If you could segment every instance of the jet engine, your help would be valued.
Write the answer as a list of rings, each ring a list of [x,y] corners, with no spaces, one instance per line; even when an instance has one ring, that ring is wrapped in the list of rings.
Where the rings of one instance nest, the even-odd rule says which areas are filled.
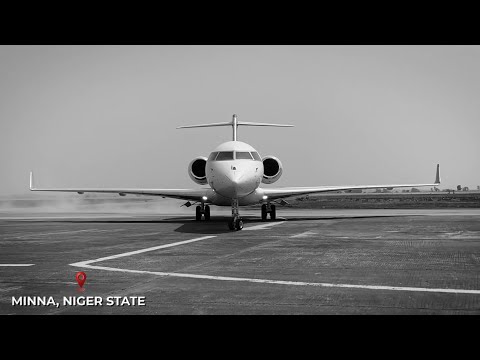
[[[205,168],[206,168],[207,157],[197,157],[191,161],[188,167],[188,173],[190,177],[194,182],[198,184],[203,185],[207,184],[206,172]]]
[[[283,167],[279,159],[273,156],[267,156],[262,159],[264,168],[264,172],[262,180],[262,183],[271,184],[277,181],[281,177]]]

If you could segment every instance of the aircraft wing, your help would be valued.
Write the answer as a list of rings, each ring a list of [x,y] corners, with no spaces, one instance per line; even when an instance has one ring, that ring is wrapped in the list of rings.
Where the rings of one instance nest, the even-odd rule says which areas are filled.
[[[296,195],[302,195],[326,192],[338,191],[343,190],[366,189],[389,188],[411,187],[438,186],[440,183],[439,164],[437,164],[436,178],[434,183],[422,184],[398,184],[376,185],[364,185],[342,186],[330,186],[308,187],[300,187],[270,188],[263,188],[264,194],[270,199],[278,199]]]
[[[135,188],[137,189],[121,188],[35,188],[33,182],[33,172],[30,172],[30,191],[43,191],[66,192],[75,192],[81,194],[88,192],[95,193],[116,193],[122,196],[129,194],[139,195],[156,196],[166,197],[194,201],[202,201],[202,197],[207,195],[208,188],[198,189],[143,189]]]

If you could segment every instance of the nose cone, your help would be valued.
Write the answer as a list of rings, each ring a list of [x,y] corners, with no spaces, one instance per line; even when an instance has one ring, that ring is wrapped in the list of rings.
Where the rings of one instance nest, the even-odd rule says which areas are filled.
[[[232,170],[225,174],[221,182],[216,182],[215,190],[221,195],[231,198],[240,198],[246,196],[251,193],[256,189],[257,185],[256,179],[248,173],[236,170]]]
[[[234,192],[237,197],[241,197],[245,196],[249,194],[253,191],[255,190],[255,182],[251,180],[253,179],[247,174],[240,174],[237,172],[235,172],[232,177],[230,177],[232,188]]]

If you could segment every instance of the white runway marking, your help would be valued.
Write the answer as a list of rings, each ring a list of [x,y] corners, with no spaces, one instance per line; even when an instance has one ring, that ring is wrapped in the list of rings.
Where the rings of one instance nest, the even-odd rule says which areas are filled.
[[[290,237],[291,238],[304,238],[309,237],[309,236],[318,234],[318,233],[310,231],[307,231]]]
[[[25,267],[34,266],[34,264],[0,264],[0,267]]]
[[[397,291],[426,292],[442,293],[465,294],[480,294],[480,290],[460,289],[429,288],[415,287],[404,287],[377,285],[367,285],[345,284],[307,282],[277,280],[250,278],[230,277],[183,273],[161,272],[125,269],[91,265],[97,262],[115,259],[134,255],[138,254],[191,243],[217,237],[212,235],[193,239],[148,248],[96,259],[79,262],[70,264],[70,266],[126,273],[148,274],[160,276],[164,276],[186,278],[222,281],[231,281],[270,284],[282,285],[344,288]],[[254,226],[249,229],[265,229],[265,225],[276,225],[282,222],[276,223],[262,224],[261,228]],[[298,235],[304,235],[304,233]]]
[[[181,245],[208,239],[216,237],[217,236],[206,236],[202,237],[189,240],[182,241],[174,243],[167,244],[130,252],[120,254],[101,258],[93,260],[89,260],[81,262],[70,264],[72,266],[80,266],[80,267],[96,262],[110,260],[122,257],[130,256],[138,254],[157,250]]]
[[[156,272],[140,270],[134,270],[88,265],[82,267],[102,270],[131,273],[146,274],[161,276],[211,280],[244,282],[273,284],[282,285],[305,286],[323,287],[346,288],[366,289],[375,290],[405,291],[418,292],[450,293],[459,294],[480,294],[480,290],[456,289],[427,288],[407,287],[384,286],[366,285],[343,284],[325,283],[302,282],[248,278],[243,278],[219,276],[203,275],[182,273]],[[77,266],[75,263],[70,265]]]
[[[243,228],[243,231],[256,230],[262,230],[277,225],[282,224],[286,221],[283,221],[279,222],[272,222],[248,227]]]

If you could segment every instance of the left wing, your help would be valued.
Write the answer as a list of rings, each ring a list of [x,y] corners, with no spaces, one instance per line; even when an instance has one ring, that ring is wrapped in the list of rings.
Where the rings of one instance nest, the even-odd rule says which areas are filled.
[[[122,196],[128,194],[158,196],[195,201],[202,201],[202,197],[207,195],[208,188],[198,189],[151,189],[107,188],[35,188],[33,182],[33,172],[30,172],[30,191],[43,191],[66,192],[75,192],[81,194],[86,192],[99,193],[117,193]]]
[[[343,186],[330,186],[308,187],[295,187],[271,189],[267,188],[263,188],[264,195],[271,199],[277,199],[291,196],[296,195],[301,195],[317,193],[336,191],[342,190],[365,189],[390,188],[409,187],[437,186],[440,184],[439,163],[437,166],[435,182],[430,184],[399,184],[377,185],[365,185]]]

